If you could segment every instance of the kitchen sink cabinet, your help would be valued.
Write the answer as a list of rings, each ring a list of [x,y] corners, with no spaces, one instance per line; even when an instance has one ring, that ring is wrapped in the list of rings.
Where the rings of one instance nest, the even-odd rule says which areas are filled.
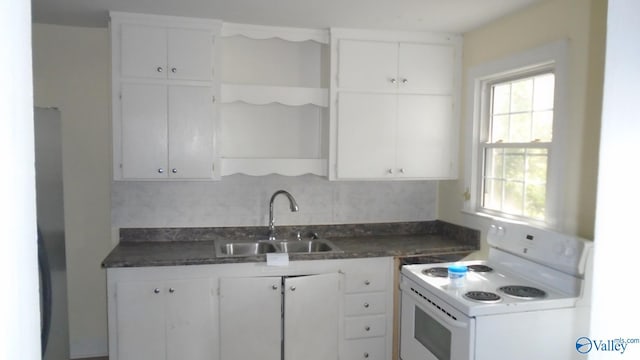
[[[116,324],[116,332],[118,339],[117,360],[161,360],[186,359],[201,360],[210,359],[215,351],[213,347],[212,295],[209,279],[186,279],[169,281],[124,281],[117,284],[115,292],[115,305],[117,309]]]
[[[225,278],[220,279],[220,345],[221,359],[230,360],[238,360],[259,358],[267,360],[294,359],[325,360],[338,358],[338,329],[339,289],[340,277],[337,273],[291,277],[271,277]]]
[[[110,25],[112,46],[112,107],[113,141],[113,174],[115,180],[210,180],[216,178],[215,161],[215,136],[217,113],[216,97],[219,92],[218,75],[214,72],[215,56],[215,39],[221,28],[221,21],[193,19],[112,12]]]
[[[393,259],[386,257],[375,258],[293,261],[287,266],[269,266],[263,262],[176,266],[122,268],[107,268],[109,336],[109,352],[111,360],[145,359],[162,360],[199,360],[272,359],[277,360],[392,359],[393,293]]]
[[[332,45],[330,103],[334,105],[330,115],[330,179],[337,180],[365,179],[386,180],[417,179],[448,179],[457,177],[457,136],[459,108],[459,95],[461,38],[446,34],[359,31],[335,28],[332,32]]]

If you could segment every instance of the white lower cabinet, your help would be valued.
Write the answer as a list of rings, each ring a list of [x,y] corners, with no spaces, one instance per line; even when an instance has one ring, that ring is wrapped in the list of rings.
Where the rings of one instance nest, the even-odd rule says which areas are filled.
[[[109,360],[245,360],[251,359],[270,360],[328,360],[391,359],[393,315],[393,258],[354,259],[291,261],[287,267],[269,266],[264,263],[247,263],[107,269],[109,324]]]
[[[210,359],[214,352],[212,326],[212,297],[209,279],[189,279],[170,281],[124,281],[117,284],[115,300],[117,310],[116,323],[118,341],[117,360],[135,360],[184,359],[201,360]]]
[[[339,273],[289,277],[220,278],[220,346],[221,358],[227,360],[236,360],[253,359],[274,360],[287,359],[324,360],[337,359],[338,349],[338,337]]]

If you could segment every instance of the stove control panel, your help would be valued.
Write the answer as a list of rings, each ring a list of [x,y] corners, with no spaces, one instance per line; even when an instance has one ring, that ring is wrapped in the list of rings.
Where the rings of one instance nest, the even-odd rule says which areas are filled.
[[[533,227],[519,223],[495,222],[488,227],[487,240],[490,246],[513,254],[532,261],[546,265],[569,274],[584,275],[587,250],[593,244],[586,240],[553,231]]]

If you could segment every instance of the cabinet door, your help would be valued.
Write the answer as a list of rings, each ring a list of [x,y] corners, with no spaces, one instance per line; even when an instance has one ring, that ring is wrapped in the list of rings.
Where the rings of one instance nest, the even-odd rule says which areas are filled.
[[[398,126],[397,165],[399,176],[417,178],[446,178],[452,176],[453,168],[452,144],[455,140],[453,131],[452,100],[451,96],[408,95],[398,95]]]
[[[213,159],[214,155],[213,140],[213,127],[214,121],[213,114],[212,91],[210,87],[187,86],[169,86],[169,103],[168,107],[169,115],[169,176],[173,178],[182,178],[199,179],[211,178],[213,174]]]
[[[281,277],[257,277],[253,278],[220,278],[220,350],[221,360],[245,360],[249,359],[276,360],[281,360],[282,308]]]
[[[212,293],[209,279],[192,279],[166,282],[164,290],[166,301],[166,360],[208,360],[214,358],[217,350],[213,348],[214,338],[212,308]]]
[[[399,60],[398,83],[400,92],[419,92],[431,94],[443,94],[448,95],[452,94],[454,81],[455,52],[453,46],[433,44],[400,43],[399,48]]]
[[[125,77],[134,77],[157,78],[161,79],[166,78],[167,66],[167,39],[166,30],[158,27],[133,24],[122,24],[120,33],[121,69],[121,75]]]
[[[116,297],[118,348],[117,360],[154,360],[165,359],[165,335],[164,290],[161,283],[147,282],[121,282],[117,284]]]
[[[211,80],[213,75],[213,35],[209,30],[189,29],[170,29],[168,32],[168,77],[172,79],[199,80]]]
[[[341,297],[339,287],[339,275],[335,273],[310,276],[302,276],[285,279],[284,318],[284,359],[327,360],[338,359],[338,308]]]
[[[382,178],[394,176],[388,172],[393,170],[395,159],[395,146],[397,106],[397,95],[386,94],[345,93],[339,93],[337,128],[337,177],[345,179],[350,178]]]
[[[344,40],[339,40],[338,49],[339,58],[338,62],[338,87],[367,90],[394,90],[397,88],[398,56],[398,43],[394,42],[370,41]]]
[[[122,177],[131,179],[167,178],[167,157],[168,153],[167,144],[167,89],[165,85],[123,83],[121,89],[121,116],[122,128],[121,139],[122,161]]]

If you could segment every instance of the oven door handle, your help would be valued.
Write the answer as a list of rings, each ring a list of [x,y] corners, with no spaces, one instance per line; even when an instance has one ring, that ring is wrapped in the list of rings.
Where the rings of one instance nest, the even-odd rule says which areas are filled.
[[[425,304],[425,300],[419,297],[409,290],[409,291],[405,290],[403,292],[413,298],[417,306],[418,306],[426,313],[431,314],[435,316],[443,321],[449,325],[456,328],[464,329],[468,328],[469,323],[462,321],[453,319],[447,314],[438,309],[435,308],[435,305],[429,304],[430,303]]]

